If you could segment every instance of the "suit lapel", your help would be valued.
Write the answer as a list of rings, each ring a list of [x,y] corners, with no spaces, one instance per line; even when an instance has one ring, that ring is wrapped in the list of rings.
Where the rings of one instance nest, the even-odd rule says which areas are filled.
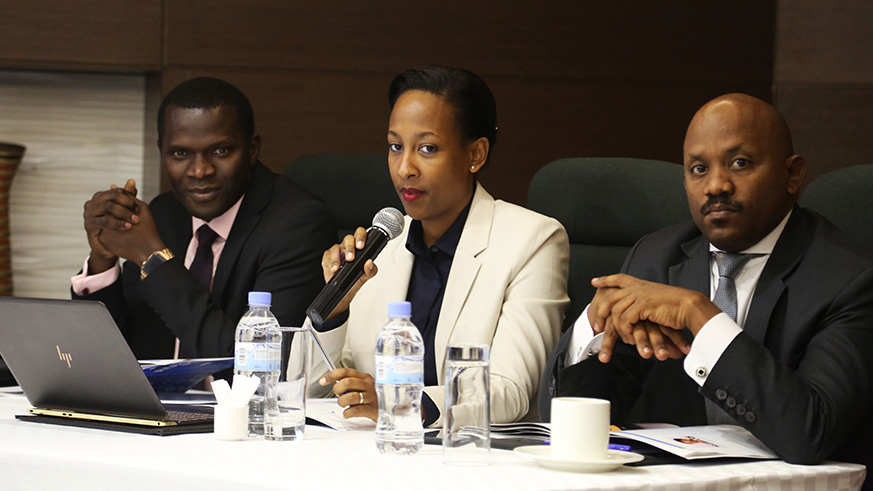
[[[757,283],[743,330],[756,341],[763,345],[774,308],[785,289],[784,279],[794,270],[806,251],[814,231],[814,227],[806,214],[800,209],[796,207],[777,242],[771,255],[767,262]]]
[[[668,284],[710,295],[709,256],[708,242],[705,236],[701,235],[685,243],[681,247],[688,259],[670,267],[668,271]]]
[[[260,213],[270,202],[274,177],[261,163],[257,163],[253,171],[252,179],[234,222],[218,263],[213,281],[213,298],[221,298],[230,276],[233,266],[236,262],[250,234],[260,220]]]
[[[434,344],[437,353],[443,352],[457,324],[458,319],[481,267],[481,262],[476,258],[488,245],[494,210],[494,199],[477,183],[469,213],[453,259],[437,326]],[[442,373],[444,360],[442,356],[435,356],[437,374]]]

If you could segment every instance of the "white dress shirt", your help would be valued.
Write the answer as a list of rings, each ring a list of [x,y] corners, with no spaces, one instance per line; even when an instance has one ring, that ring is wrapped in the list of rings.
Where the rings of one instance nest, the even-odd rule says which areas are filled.
[[[741,330],[745,322],[758,280],[791,214],[791,210],[767,236],[741,253],[762,255],[748,261],[734,279],[737,291],[737,323],[724,313],[719,314],[710,319],[701,329],[693,341],[691,350],[684,360],[684,369],[689,376],[702,386],[723,352]],[[594,336],[587,316],[588,306],[574,324],[574,328],[565,359],[565,367],[585,360],[599,351],[602,335]],[[710,300],[714,298],[719,278],[717,265],[714,257],[710,255]],[[710,243],[710,252],[721,251]]]

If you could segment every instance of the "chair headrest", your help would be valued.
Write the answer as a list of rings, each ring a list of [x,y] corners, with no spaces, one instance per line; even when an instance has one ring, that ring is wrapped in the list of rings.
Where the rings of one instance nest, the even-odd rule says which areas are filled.
[[[689,220],[690,215],[682,181],[683,170],[680,165],[661,161],[626,158],[568,158],[551,162],[538,171],[531,182],[528,197],[528,208],[557,219],[565,226],[571,243],[631,246],[642,236],[664,227]]]

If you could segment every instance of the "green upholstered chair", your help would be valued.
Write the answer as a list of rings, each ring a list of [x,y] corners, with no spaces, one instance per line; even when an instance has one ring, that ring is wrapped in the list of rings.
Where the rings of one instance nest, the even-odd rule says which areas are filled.
[[[327,206],[336,219],[339,239],[352,232],[357,226],[369,227],[375,214],[384,207],[391,206],[403,211],[402,205],[393,185],[389,174],[386,153],[326,153],[304,155],[294,160],[284,168],[283,174],[321,199]]]
[[[568,288],[571,304],[566,314],[565,328],[578,317],[593,297],[595,290],[590,284],[591,278],[619,272],[627,254],[639,238],[658,229],[691,219],[682,182],[683,168],[679,165],[660,161],[625,158],[568,158],[551,162],[537,172],[529,187],[528,208],[559,220],[568,232],[570,243],[570,270]]]
[[[859,165],[838,169],[822,175],[810,182],[800,199],[801,205],[820,213],[840,228],[854,236],[869,246],[873,246],[873,165]]]

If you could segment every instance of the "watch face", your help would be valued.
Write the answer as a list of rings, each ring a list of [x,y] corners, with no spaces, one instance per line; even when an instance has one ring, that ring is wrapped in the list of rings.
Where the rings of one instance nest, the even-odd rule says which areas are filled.
[[[154,252],[150,255],[141,268],[141,279],[143,279],[152,272],[159,266],[168,260],[174,257],[168,248],[163,250]]]

